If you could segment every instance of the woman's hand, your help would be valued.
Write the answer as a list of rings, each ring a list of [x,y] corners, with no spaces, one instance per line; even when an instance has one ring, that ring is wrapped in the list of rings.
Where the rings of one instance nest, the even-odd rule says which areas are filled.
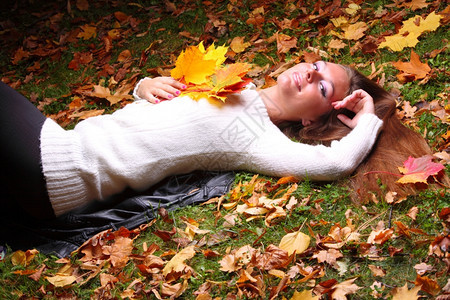
[[[339,120],[352,129],[355,128],[361,115],[366,113],[370,113],[375,114],[373,99],[367,92],[361,89],[358,89],[340,101],[336,101],[332,103],[333,107],[337,109],[345,108],[355,113],[355,115],[352,119],[342,114],[338,115]]]
[[[186,89],[186,86],[178,81],[170,77],[157,77],[155,78],[147,78],[140,83],[138,89],[136,93],[139,97],[148,101],[152,103],[158,103],[165,100],[169,100],[181,94],[181,90]]]

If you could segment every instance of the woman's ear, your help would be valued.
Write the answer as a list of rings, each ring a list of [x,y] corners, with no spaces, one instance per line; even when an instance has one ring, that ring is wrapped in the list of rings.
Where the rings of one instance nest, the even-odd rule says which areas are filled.
[[[312,124],[312,121],[310,120],[302,119],[302,125],[304,126],[308,126]]]

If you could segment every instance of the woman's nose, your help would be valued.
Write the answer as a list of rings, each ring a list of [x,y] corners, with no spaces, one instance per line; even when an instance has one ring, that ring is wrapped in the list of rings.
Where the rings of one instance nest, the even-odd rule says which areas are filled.
[[[305,77],[307,82],[310,83],[311,83],[313,79],[313,75],[315,71],[316,70],[306,70],[306,72]]]

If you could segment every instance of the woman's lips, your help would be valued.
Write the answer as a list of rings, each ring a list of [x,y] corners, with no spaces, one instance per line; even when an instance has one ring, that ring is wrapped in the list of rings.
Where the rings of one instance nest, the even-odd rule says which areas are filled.
[[[301,80],[302,82],[301,76],[298,72],[294,72],[293,75],[294,82],[295,82],[299,90],[300,92],[301,90]]]

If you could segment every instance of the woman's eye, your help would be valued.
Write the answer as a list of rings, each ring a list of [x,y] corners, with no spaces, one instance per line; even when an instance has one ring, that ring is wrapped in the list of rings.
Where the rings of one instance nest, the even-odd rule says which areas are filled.
[[[318,71],[319,68],[318,67],[317,63],[313,63],[313,66],[314,70]]]
[[[319,83],[319,88],[321,93],[324,98],[326,98],[326,89],[323,83]]]

